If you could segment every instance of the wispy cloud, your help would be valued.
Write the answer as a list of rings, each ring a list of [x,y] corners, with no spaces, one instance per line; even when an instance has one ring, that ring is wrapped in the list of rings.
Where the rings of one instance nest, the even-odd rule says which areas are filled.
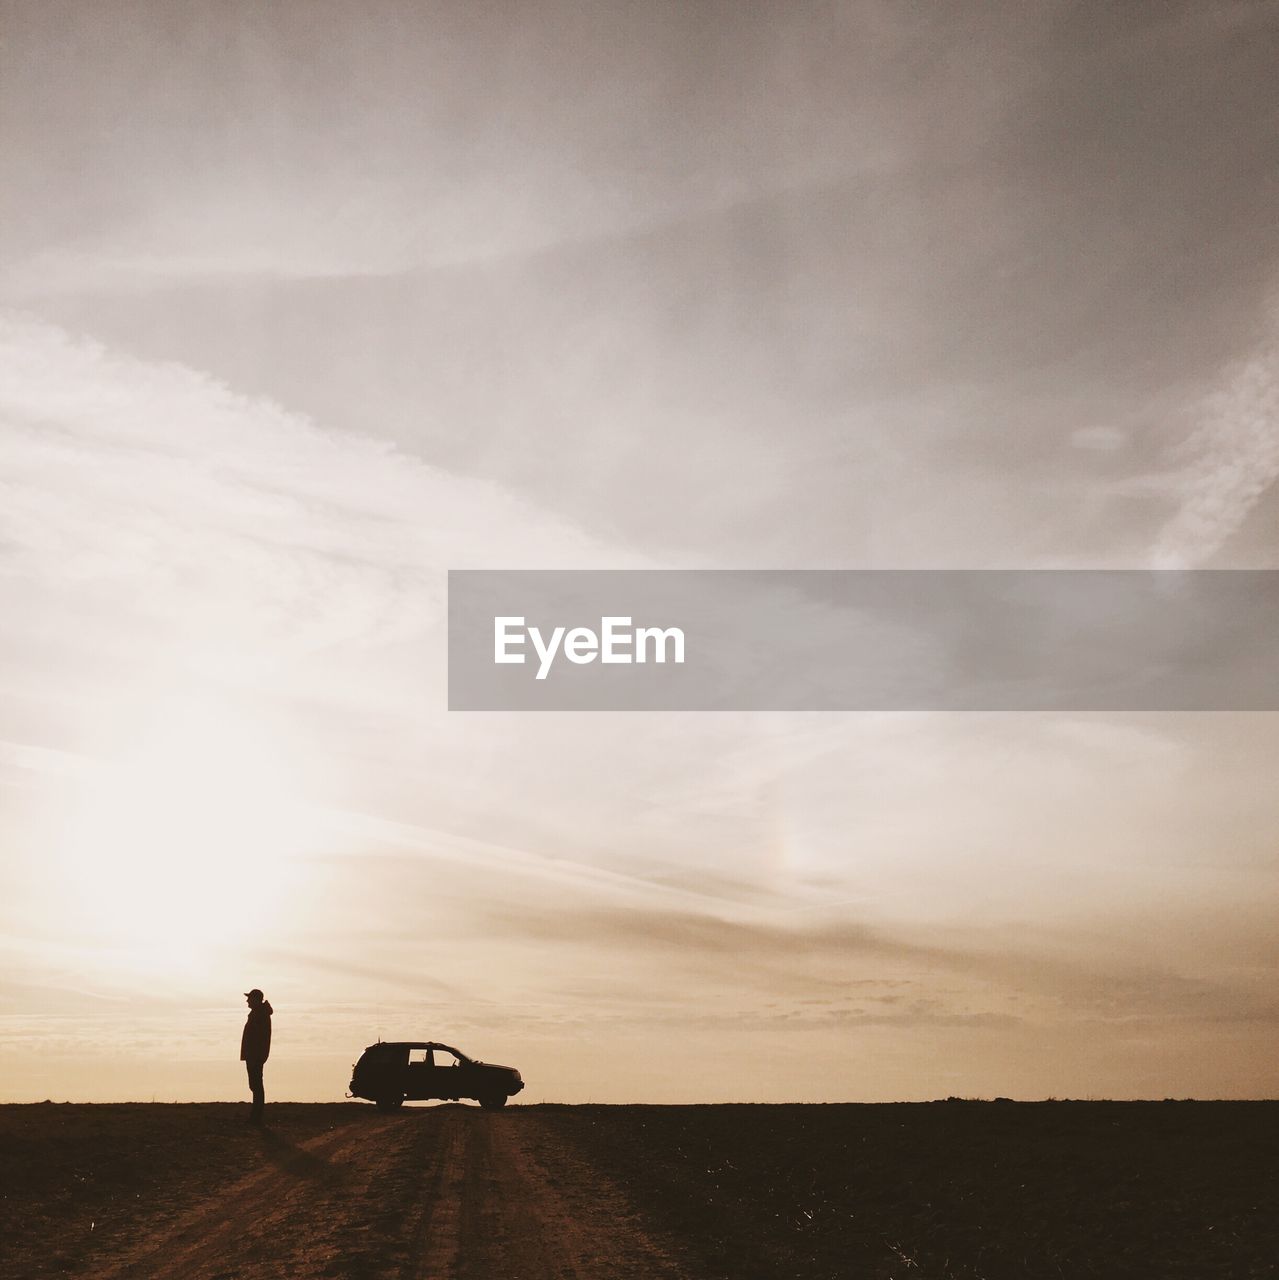
[[[1186,463],[1165,481],[1180,505],[1160,532],[1153,558],[1158,567],[1191,567],[1212,558],[1241,527],[1252,509],[1279,478],[1279,332],[1272,323],[1266,347],[1226,370],[1221,386],[1202,403],[1200,424],[1178,450]]]

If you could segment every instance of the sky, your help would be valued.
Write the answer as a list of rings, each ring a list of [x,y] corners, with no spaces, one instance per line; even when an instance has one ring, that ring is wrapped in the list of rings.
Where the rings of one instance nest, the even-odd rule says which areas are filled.
[[[261,986],[276,1008],[269,1097],[340,1098],[359,1050],[375,1039],[437,1039],[524,1071],[529,1101],[870,1101],[958,1096],[1253,1097],[1279,1093],[1277,716],[1266,714],[450,714],[445,699],[446,571],[463,568],[1279,568],[1279,244],[1276,239],[1279,6],[1273,3],[742,4],[144,3],[0,2],[0,1095],[6,1101],[242,1098],[242,991]]]

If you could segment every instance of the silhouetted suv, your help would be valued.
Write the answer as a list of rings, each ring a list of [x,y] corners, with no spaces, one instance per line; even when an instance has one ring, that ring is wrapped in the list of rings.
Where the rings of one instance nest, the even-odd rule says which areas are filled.
[[[451,1046],[436,1042],[379,1042],[366,1048],[353,1069],[350,1094],[374,1101],[381,1110],[397,1109],[406,1100],[447,1100],[474,1099],[486,1109],[498,1109],[525,1087],[519,1071],[511,1067],[475,1061]]]

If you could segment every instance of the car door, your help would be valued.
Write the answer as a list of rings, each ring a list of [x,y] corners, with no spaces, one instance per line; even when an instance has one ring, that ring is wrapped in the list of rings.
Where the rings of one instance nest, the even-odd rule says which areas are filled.
[[[460,1059],[454,1051],[437,1046],[432,1052],[431,1080],[432,1084],[432,1097],[444,1099],[466,1096],[466,1082]]]
[[[432,1091],[433,1077],[432,1055],[430,1048],[414,1048],[409,1050],[407,1063],[404,1069],[405,1089],[406,1097],[413,1100],[427,1099],[436,1096]]]

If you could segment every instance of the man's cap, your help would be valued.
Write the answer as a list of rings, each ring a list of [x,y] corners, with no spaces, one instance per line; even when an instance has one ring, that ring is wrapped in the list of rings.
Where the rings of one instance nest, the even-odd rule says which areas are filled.
[[[250,998],[255,996],[260,999],[264,998],[263,992],[259,989],[255,988],[243,994]]]

